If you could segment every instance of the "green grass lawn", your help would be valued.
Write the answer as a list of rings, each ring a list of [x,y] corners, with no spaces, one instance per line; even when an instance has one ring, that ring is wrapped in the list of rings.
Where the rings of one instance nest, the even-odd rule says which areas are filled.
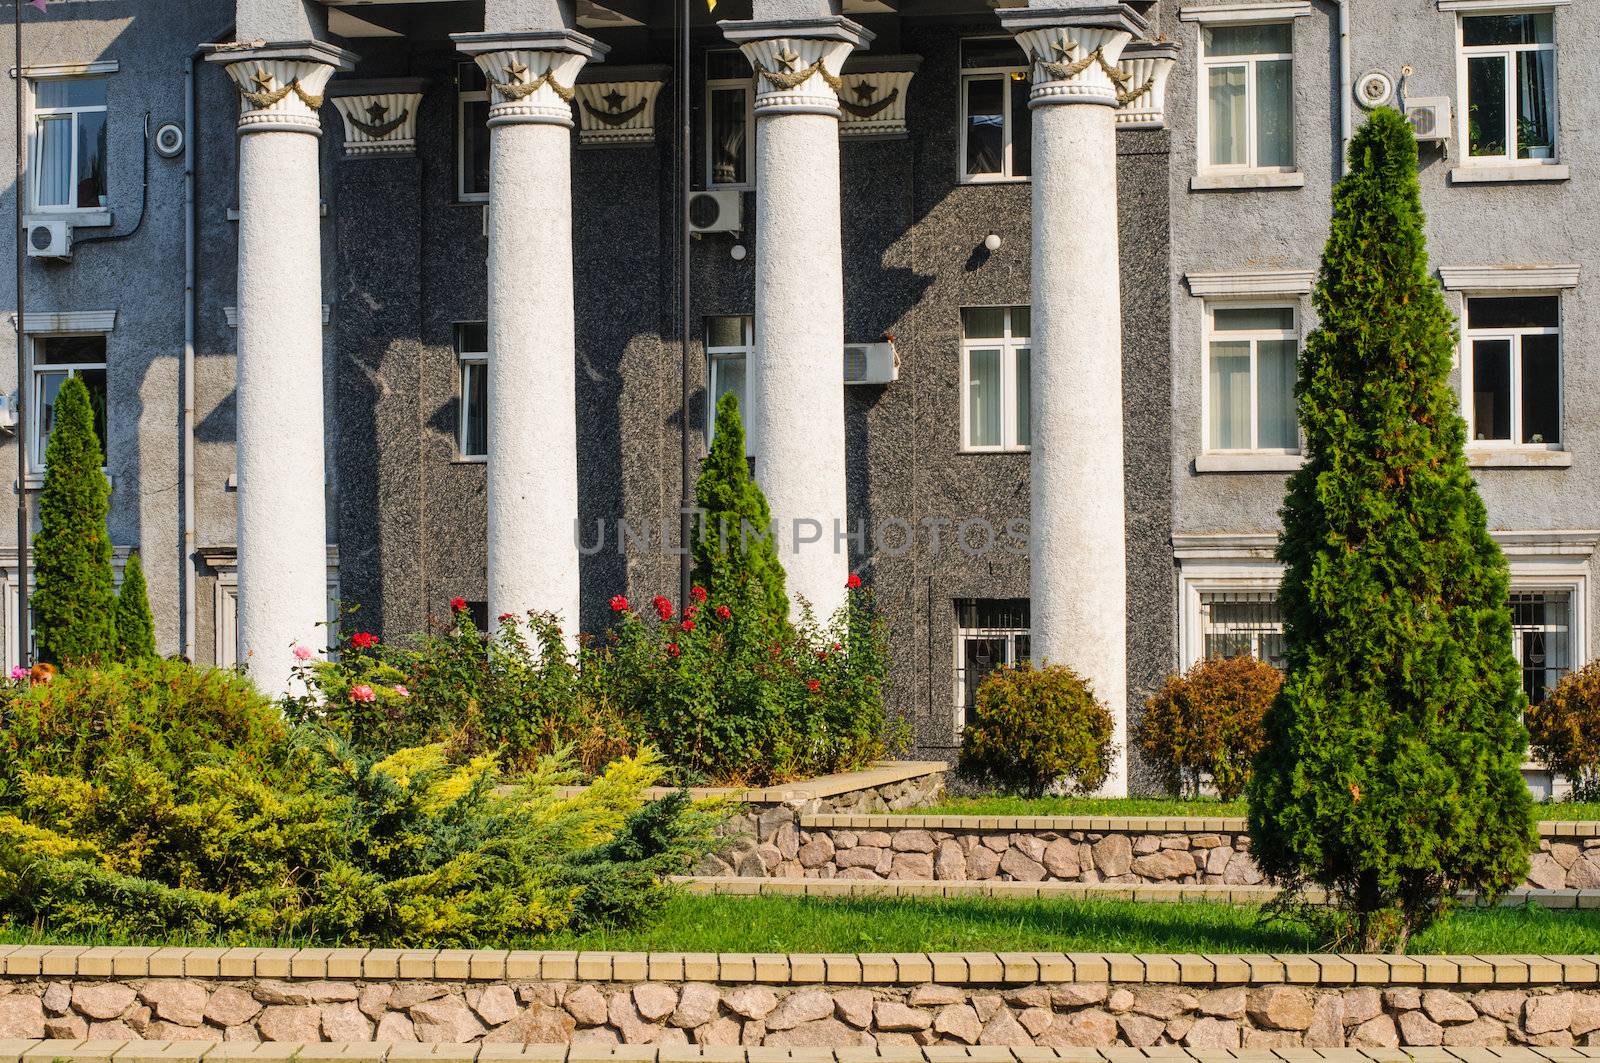
[[[903,809],[899,814],[910,815],[1035,816],[1183,816],[1244,817],[1247,813],[1244,800],[1226,802],[1211,798],[1182,799],[1137,797],[1123,798],[1022,797],[1021,796],[949,797],[930,808]],[[1549,802],[1535,804],[1535,816],[1541,820],[1600,820],[1600,803]]]
[[[1320,951],[1323,944],[1301,927],[1282,922],[1264,922],[1261,909],[1217,904],[1141,903],[1106,901],[963,899],[928,900],[681,896],[671,899],[657,924],[646,930],[555,936],[533,942],[496,942],[497,947],[629,951],[788,952],[1045,951],[1228,953]],[[1459,911],[1412,942],[1414,953],[1600,954],[1600,910],[1555,912],[1529,907]],[[0,943],[210,945],[218,942],[183,940],[130,942],[118,936],[61,938],[13,927],[0,929]],[[314,942],[258,941],[254,945],[294,946]]]

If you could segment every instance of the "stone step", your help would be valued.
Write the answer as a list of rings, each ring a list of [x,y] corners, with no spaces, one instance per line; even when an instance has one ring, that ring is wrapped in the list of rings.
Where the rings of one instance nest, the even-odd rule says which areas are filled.
[[[1158,903],[1203,902],[1256,906],[1275,899],[1281,891],[1271,886],[1186,885],[1166,884],[1115,885],[1070,882],[960,881],[913,879],[894,880],[677,876],[673,879],[693,894],[731,896],[806,896],[844,898],[957,898],[1112,900]],[[1506,892],[1499,901],[1501,907],[1519,907],[1531,903],[1553,909],[1600,909],[1600,889],[1520,889]],[[1310,903],[1325,903],[1327,894],[1314,888],[1304,895]],[[1475,894],[1464,892],[1462,898],[1470,900]]]
[[[1006,1046],[801,1047],[677,1046],[642,1045],[371,1042],[267,1042],[0,1040],[0,1063],[246,1063],[496,1063],[501,1060],[522,1063],[810,1063],[1142,1063],[1147,1060],[1165,1063],[1410,1063],[1576,1063],[1600,1059],[1600,1047],[1496,1047],[1194,1049],[1172,1046],[1129,1048]]]

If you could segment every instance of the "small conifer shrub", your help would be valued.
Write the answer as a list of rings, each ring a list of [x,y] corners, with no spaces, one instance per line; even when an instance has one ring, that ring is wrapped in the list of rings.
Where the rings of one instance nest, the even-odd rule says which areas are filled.
[[[124,567],[123,580],[117,595],[114,619],[117,660],[127,662],[157,657],[152,616],[148,601],[146,584],[139,552],[135,551],[130,554]]]
[[[713,441],[696,486],[697,508],[703,512],[693,543],[693,581],[719,600],[743,596],[745,585],[751,585],[764,614],[780,623],[788,616],[789,605],[785,587],[785,576],[770,530],[772,518],[766,498],[750,473],[745,447],[745,436],[736,396],[729,391],[718,400]]]

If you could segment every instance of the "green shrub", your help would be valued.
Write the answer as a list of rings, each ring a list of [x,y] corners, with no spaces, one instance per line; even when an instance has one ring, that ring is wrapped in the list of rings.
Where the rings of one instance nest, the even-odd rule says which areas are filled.
[[[1065,666],[1051,665],[1036,669],[1025,663],[1014,668],[1001,668],[989,673],[977,687],[973,717],[964,729],[960,759],[962,770],[1038,797],[1056,782],[1068,781],[1080,792],[1094,791],[1106,779],[1113,750],[1111,743],[1114,725],[1111,715],[1095,696],[1089,682]]]
[[[737,398],[732,392],[725,392],[718,401],[712,445],[696,485],[696,504],[702,515],[693,544],[693,580],[720,601],[743,596],[746,585],[757,587],[754,599],[768,618],[781,622],[789,615],[789,603],[785,588],[785,575],[770,534],[771,513],[763,492],[750,474]]]
[[[1296,390],[1307,459],[1289,481],[1278,555],[1286,566],[1280,594],[1286,625],[1287,679],[1265,722],[1266,742],[1248,789],[1252,854],[1270,879],[1293,890],[1309,882],[1325,888],[1347,928],[1334,945],[1399,949],[1467,889],[1489,898],[1523,880],[1535,839],[1531,798],[1519,770],[1528,739],[1520,719],[1524,701],[1512,646],[1506,562],[1486,528],[1486,514],[1464,457],[1465,428],[1449,378],[1455,349],[1452,317],[1427,263],[1414,134],[1398,111],[1378,107],[1350,143],[1347,172],[1334,190],[1334,214],[1313,303],[1320,325],[1306,343]]]
[[[1169,675],[1160,689],[1147,700],[1144,714],[1134,733],[1135,744],[1168,792],[1175,796],[1199,796],[1203,782],[1209,778],[1221,800],[1235,800],[1243,791],[1263,740],[1262,719],[1282,685],[1282,672],[1250,655],[1203,660],[1185,673]]]
[[[11,688],[0,815],[0,915],[62,934],[186,935],[227,940],[290,938],[328,944],[467,946],[536,939],[552,930],[641,923],[666,897],[665,876],[680,870],[708,844],[711,813],[690,808],[683,794],[646,804],[642,792],[661,779],[661,765],[652,754],[618,761],[580,792],[563,790],[579,776],[559,757],[546,758],[506,790],[492,753],[453,763],[442,744],[403,749],[383,757],[358,754],[332,732],[310,723],[292,727],[237,675],[157,660],[99,670],[77,669],[31,689]]]
[[[155,657],[157,653],[155,642],[153,620],[148,601],[146,584],[139,552],[134,550],[129,556],[124,568],[123,580],[117,594],[114,621],[117,659],[124,662]]]
[[[1539,705],[1531,707],[1525,716],[1534,755],[1543,764],[1568,778],[1573,785],[1573,800],[1600,800],[1600,661],[1594,661],[1583,668],[1567,674]]]
[[[103,453],[96,433],[90,394],[82,381],[73,376],[62,384],[53,409],[54,423],[46,450],[46,471],[39,501],[40,529],[33,541],[36,587],[31,597],[40,659],[61,665],[111,660],[115,650],[112,548],[106,528],[110,488],[103,470]]]

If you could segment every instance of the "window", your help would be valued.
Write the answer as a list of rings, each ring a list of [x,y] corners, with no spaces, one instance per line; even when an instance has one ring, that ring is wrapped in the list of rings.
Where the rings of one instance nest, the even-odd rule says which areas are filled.
[[[1299,349],[1296,309],[1292,306],[1227,306],[1207,306],[1207,362],[1204,400],[1207,422],[1207,449],[1293,452],[1299,449],[1297,411],[1294,393]]]
[[[716,408],[724,392],[733,392],[737,398],[743,423],[748,427],[750,418],[746,385],[748,364],[753,352],[753,318],[749,316],[717,316],[706,319],[706,344],[709,375],[706,436],[708,448],[713,437]],[[747,432],[747,449],[750,438]]]
[[[460,391],[458,417],[458,454],[461,459],[487,459],[488,385],[488,350],[486,321],[458,323],[455,327],[455,343],[460,375]]]
[[[489,194],[490,154],[490,137],[487,124],[489,108],[488,87],[483,73],[476,63],[464,62],[457,65],[458,107],[457,119],[458,133],[458,199],[463,202],[487,202]]]
[[[707,160],[706,187],[745,187],[753,183],[753,110],[754,84],[749,63],[739,51],[715,50],[707,52],[706,113]]]
[[[964,726],[971,718],[977,688],[983,678],[998,667],[1015,665],[1028,659],[1030,654],[1030,605],[1027,599],[965,599],[955,601],[956,627],[956,704],[958,724]]]
[[[30,460],[35,471],[43,471],[47,443],[54,424],[54,406],[61,387],[69,377],[79,377],[88,388],[94,413],[95,428],[104,461],[107,438],[107,379],[106,338],[104,334],[87,335],[42,335],[32,337],[32,378],[30,430]]]
[[[1024,178],[1031,175],[1031,118],[1028,106],[1030,86],[1027,56],[1012,38],[964,40],[961,46],[961,137],[962,179],[971,182]]]
[[[1030,307],[963,308],[962,313],[963,332],[962,367],[965,388],[962,415],[964,449],[971,451],[1027,450],[1031,442],[1030,340],[1031,318]]]
[[[44,211],[107,209],[107,81],[103,78],[45,78],[34,82],[33,209]]]
[[[1515,656],[1521,668],[1524,691],[1530,704],[1538,704],[1572,668],[1574,657],[1571,592],[1566,590],[1517,590],[1510,595]]]
[[[1201,592],[1200,597],[1200,646],[1202,658],[1251,656],[1280,668],[1285,667],[1285,650],[1282,615],[1275,590]]]
[[[1561,436],[1560,304],[1557,295],[1470,297],[1466,301],[1468,359],[1466,389],[1471,396],[1469,415],[1472,438],[1478,441],[1560,448]]]
[[[1460,21],[1459,91],[1466,101],[1462,110],[1463,136],[1469,161],[1553,161],[1556,147],[1556,55],[1552,12],[1463,16]]]
[[[1294,91],[1292,57],[1292,27],[1289,23],[1202,26],[1202,91],[1205,95],[1198,110],[1203,170],[1293,170],[1295,165]]]

